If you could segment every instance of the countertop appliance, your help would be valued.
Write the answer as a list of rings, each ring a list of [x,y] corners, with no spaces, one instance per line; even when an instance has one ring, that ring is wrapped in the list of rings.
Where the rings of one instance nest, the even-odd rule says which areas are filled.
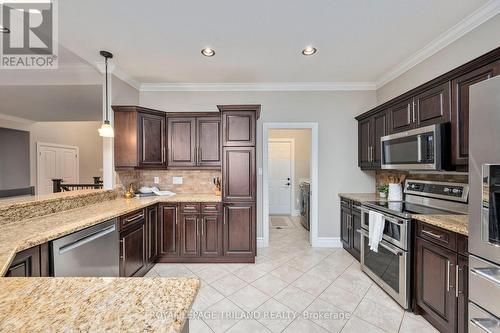
[[[299,184],[300,196],[300,213],[301,223],[302,225],[306,230],[310,230],[310,183],[308,182],[302,182]]]
[[[117,219],[113,219],[60,238],[50,242],[50,246],[52,258],[52,272],[54,277],[85,277],[89,276],[98,277],[119,277],[119,236],[117,226]]]
[[[450,148],[449,139],[450,123],[441,123],[398,133],[388,135],[381,138],[381,165],[382,169],[417,170],[441,170],[449,168],[450,156]]]
[[[411,278],[410,274],[412,254],[411,244],[412,234],[411,218],[413,214],[465,214],[467,210],[468,184],[413,180],[406,180],[404,188],[404,201],[391,201],[383,200],[363,203],[361,209],[361,222],[362,228],[357,231],[361,234],[361,268],[369,276],[405,309],[410,307],[410,294]],[[368,244],[369,238],[369,211],[375,211],[382,214],[384,219],[384,227],[382,239],[378,248],[378,252],[371,251]]]
[[[470,87],[469,144],[469,180],[470,184],[469,229],[469,332],[500,332],[500,75]]]

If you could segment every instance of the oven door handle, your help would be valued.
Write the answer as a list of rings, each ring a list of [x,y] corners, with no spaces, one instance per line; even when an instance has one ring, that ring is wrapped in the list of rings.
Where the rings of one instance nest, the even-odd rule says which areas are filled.
[[[383,240],[382,239],[379,243],[380,247],[381,246],[393,254],[399,256],[403,256],[404,254],[404,252],[398,249],[398,248],[387,243]],[[369,237],[369,233],[366,230],[362,229],[358,229],[357,232],[363,236],[368,237]]]
[[[381,213],[383,215],[384,219],[385,220],[391,223],[399,225],[403,225],[404,223],[403,221],[390,217],[386,216],[385,214]],[[366,208],[362,206],[361,205],[360,210],[363,213],[369,213],[370,211],[371,210]]]

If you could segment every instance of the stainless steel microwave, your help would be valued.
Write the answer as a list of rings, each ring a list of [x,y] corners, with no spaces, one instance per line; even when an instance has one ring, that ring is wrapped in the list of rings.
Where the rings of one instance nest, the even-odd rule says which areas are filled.
[[[449,144],[449,123],[442,123],[384,136],[381,139],[381,165],[382,169],[417,170],[440,170],[447,169],[450,163]]]

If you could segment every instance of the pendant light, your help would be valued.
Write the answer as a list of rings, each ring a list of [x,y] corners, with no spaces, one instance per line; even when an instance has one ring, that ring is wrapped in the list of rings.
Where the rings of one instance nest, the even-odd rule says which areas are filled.
[[[100,51],[100,55],[105,58],[105,109],[105,120],[101,126],[98,130],[100,136],[105,137],[110,137],[110,138],[114,137],[114,132],[113,128],[110,123],[109,118],[108,94],[108,59],[113,58],[113,54],[107,51]]]

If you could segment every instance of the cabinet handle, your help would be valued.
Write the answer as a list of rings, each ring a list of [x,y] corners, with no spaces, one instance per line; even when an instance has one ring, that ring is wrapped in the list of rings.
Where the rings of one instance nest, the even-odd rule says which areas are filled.
[[[124,219],[124,224],[127,224],[143,218],[144,218],[144,214],[141,213],[141,214],[133,216],[133,217],[128,218]]]
[[[124,240],[125,239],[121,239],[120,241],[122,248],[122,256],[119,258],[124,261],[125,261],[125,256],[126,246]]]
[[[450,290],[450,268],[451,264],[449,260],[448,259],[446,263],[447,267],[447,274],[446,278],[447,288],[447,292],[451,291]]]
[[[459,265],[456,265],[455,270],[455,275],[456,273],[455,280],[455,295],[458,299],[460,293],[459,288],[459,275],[460,271],[462,271],[459,267]]]
[[[166,152],[166,147],[163,147],[162,154],[162,162],[163,162],[167,161],[165,160]]]
[[[425,229],[421,230],[422,233],[434,238],[437,239],[441,240],[443,237],[443,235],[437,234],[430,231],[424,230]]]
[[[204,234],[204,225],[203,220],[204,219],[200,218],[201,230],[202,238]]]
[[[412,101],[412,112],[413,120],[414,124],[416,122],[415,109],[415,101]]]

